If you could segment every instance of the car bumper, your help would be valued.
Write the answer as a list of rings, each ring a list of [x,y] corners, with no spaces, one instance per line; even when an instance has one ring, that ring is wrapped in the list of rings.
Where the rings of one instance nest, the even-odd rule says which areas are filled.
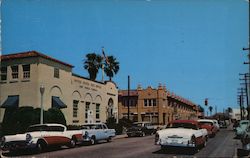
[[[17,150],[21,149],[25,149],[36,148],[36,144],[31,142],[21,141],[17,142],[11,142],[3,143],[0,148],[2,149],[0,150],[6,151]]]
[[[165,144],[160,144],[162,148],[175,147],[181,147],[190,148],[194,148],[195,146],[195,144],[187,144],[173,143],[163,143]]]
[[[139,136],[143,134],[143,131],[134,131],[132,132],[127,132],[127,135],[132,136]]]

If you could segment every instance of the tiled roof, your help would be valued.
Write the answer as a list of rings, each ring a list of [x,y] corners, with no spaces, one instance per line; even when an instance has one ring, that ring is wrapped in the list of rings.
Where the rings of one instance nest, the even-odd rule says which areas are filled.
[[[196,107],[196,104],[187,99],[184,98],[175,94],[175,93],[168,91],[167,92],[167,97],[177,100],[184,103],[193,107]]]
[[[122,96],[128,96],[128,90],[119,90],[119,95]],[[130,96],[138,96],[138,94],[137,90],[130,90]]]
[[[1,55],[0,58],[1,56],[1,61],[5,61],[9,60],[22,58],[37,57],[41,57],[52,61],[57,62],[59,63],[70,67],[72,68],[75,67],[69,64],[58,60],[54,58],[48,56],[36,51],[28,51],[26,52],[17,53],[13,54]]]

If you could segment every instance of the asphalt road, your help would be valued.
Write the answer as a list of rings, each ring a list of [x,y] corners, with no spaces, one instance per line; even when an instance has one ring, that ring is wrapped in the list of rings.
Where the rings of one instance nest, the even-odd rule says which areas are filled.
[[[21,153],[13,154],[4,153],[3,155],[7,157],[17,156],[18,157],[62,157],[97,158],[125,158],[132,157],[136,158],[140,157],[147,158],[178,157],[236,157],[236,149],[241,146],[240,140],[234,139],[234,134],[232,130],[223,129],[213,138],[209,139],[207,146],[199,151],[198,153],[194,154],[189,150],[183,150],[183,148],[179,148],[166,151],[161,150],[159,146],[154,145],[154,136],[127,138],[116,139],[108,143],[104,141],[92,146],[79,146],[75,148],[71,149],[64,147],[57,149],[50,149],[50,150],[40,154],[30,154],[30,152]]]

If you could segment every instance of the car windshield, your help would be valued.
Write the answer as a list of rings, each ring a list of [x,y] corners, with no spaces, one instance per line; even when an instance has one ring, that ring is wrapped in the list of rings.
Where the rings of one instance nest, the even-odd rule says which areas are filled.
[[[93,124],[86,124],[88,125],[84,125],[80,128],[85,129],[102,129],[101,125]]]
[[[195,129],[196,131],[197,127],[197,126],[191,123],[173,123],[171,124],[167,127],[172,128],[182,128]]]
[[[248,125],[248,122],[241,122],[241,125]]]
[[[142,127],[144,125],[141,123],[133,123],[132,126],[135,127]]]
[[[54,132],[52,131],[57,132],[63,132],[64,131],[64,127],[58,126],[50,126],[40,125],[38,126],[32,126],[27,129],[27,132],[31,132],[44,131],[49,131]]]

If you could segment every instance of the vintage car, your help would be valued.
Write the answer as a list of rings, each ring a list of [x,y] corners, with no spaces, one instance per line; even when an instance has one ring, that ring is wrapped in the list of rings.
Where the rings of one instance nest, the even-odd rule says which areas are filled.
[[[201,119],[197,120],[199,122],[199,126],[202,128],[208,129],[207,130],[209,138],[210,137],[214,137],[218,131],[217,125],[214,124],[216,123],[212,120],[208,119]]]
[[[219,121],[219,124],[220,128],[227,128],[227,122],[225,121],[221,121],[223,120]]]
[[[103,123],[93,123],[91,124],[84,124],[81,128],[84,134],[83,137],[83,142],[86,142],[90,144],[91,145],[96,144],[98,141],[103,140],[107,140],[105,141],[109,142],[113,139],[112,138],[116,136],[116,131],[113,129],[108,129],[107,125]]]
[[[236,138],[242,138],[245,132],[249,125],[249,120],[241,120],[239,123],[238,127],[236,127],[235,132]]]
[[[127,133],[128,137],[137,136],[142,136],[142,137],[146,135],[150,135],[155,134],[156,130],[157,132],[157,128],[155,128],[150,122],[136,122],[132,124],[132,127],[128,128],[126,132],[126,135]]]
[[[248,156],[250,152],[250,126],[248,126],[245,130],[245,131],[242,136],[241,139],[242,144],[242,148],[238,149],[237,150],[237,155],[241,157],[242,156]]]
[[[67,131],[67,129],[64,125],[58,124],[40,124],[36,125],[33,125],[28,128],[26,133],[22,134],[11,135],[5,136],[2,138],[2,142],[1,149],[4,151],[15,151],[19,149],[30,149],[28,148],[34,149],[38,152],[40,152],[47,148],[49,146],[61,146],[65,145],[69,147],[75,147],[75,146],[77,142],[81,142],[83,138],[83,134],[81,130]]]
[[[206,143],[208,138],[208,134],[206,129],[201,129],[199,126],[197,121],[193,120],[177,120],[170,122],[170,123],[166,129],[160,130],[156,132],[155,139],[155,143],[156,145],[160,145],[162,149],[166,149],[170,147],[184,147],[194,149],[194,151],[196,151],[201,147],[207,146],[206,145]]]
[[[218,120],[213,120],[215,127],[216,125],[218,132],[220,130],[220,126]]]

